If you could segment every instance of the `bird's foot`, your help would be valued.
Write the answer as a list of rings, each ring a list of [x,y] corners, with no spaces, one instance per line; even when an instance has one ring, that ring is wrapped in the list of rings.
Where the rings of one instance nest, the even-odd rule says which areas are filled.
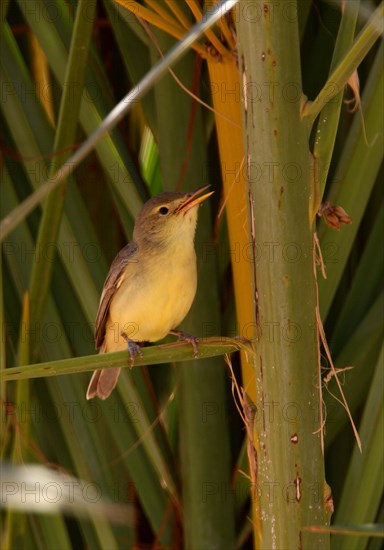
[[[173,330],[169,333],[178,336],[179,340],[187,342],[191,344],[193,349],[194,355],[194,357],[198,357],[198,338],[186,332],[182,331]]]
[[[142,353],[139,344],[128,338],[127,334],[123,332],[120,334],[127,344],[128,349],[130,356],[130,365],[131,369],[134,365],[135,359],[137,357],[142,357]]]

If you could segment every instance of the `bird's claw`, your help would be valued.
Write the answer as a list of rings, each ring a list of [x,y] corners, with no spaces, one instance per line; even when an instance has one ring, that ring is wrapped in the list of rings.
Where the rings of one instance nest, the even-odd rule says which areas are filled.
[[[128,349],[130,356],[130,368],[133,368],[136,356],[137,357],[143,357],[139,344],[128,338],[127,334],[123,332],[122,331],[121,335],[127,344]]]
[[[198,357],[199,352],[198,351],[198,338],[186,332],[182,331],[171,331],[171,334],[177,335],[180,341],[184,341],[191,344],[193,349],[194,355],[194,357]]]

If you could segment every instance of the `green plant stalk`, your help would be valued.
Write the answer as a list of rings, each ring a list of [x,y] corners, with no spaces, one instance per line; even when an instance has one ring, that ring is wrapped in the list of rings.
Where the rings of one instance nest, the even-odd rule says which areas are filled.
[[[325,321],[335,295],[343,273],[368,201],[375,183],[382,162],[383,138],[383,122],[384,114],[382,97],[384,92],[384,72],[382,66],[384,47],[382,43],[378,50],[362,95],[362,100],[364,119],[364,127],[360,115],[356,113],[341,156],[329,193],[329,200],[334,204],[342,206],[352,218],[352,225],[344,227],[338,232],[322,223],[319,227],[318,233],[327,275],[327,279],[318,278],[321,318]]]
[[[384,381],[384,347],[379,355],[360,426],[359,432],[362,440],[363,454],[355,445],[345,481],[341,499],[335,515],[335,523],[343,525],[362,523],[374,523],[382,497],[382,485],[384,461],[384,445],[382,435],[384,431],[384,409],[382,392]],[[366,547],[368,539],[357,537],[344,536],[336,538],[333,547],[339,550],[353,550]]]
[[[304,119],[311,128],[316,118],[327,103],[343,90],[353,72],[357,68],[383,32],[384,3],[382,1],[355,40],[352,46],[330,75],[326,83],[314,101],[308,104],[303,113]]]
[[[55,376],[85,372],[106,368],[123,367],[130,368],[130,357],[128,351],[122,351],[105,354],[99,354],[34,364],[0,370],[0,380],[17,380]],[[195,358],[192,347],[189,343],[177,342],[173,344],[166,344],[147,347],[142,349],[142,357],[136,357],[134,368],[142,366],[194,360]],[[232,353],[241,349],[253,353],[249,347],[234,339],[222,337],[218,338],[207,338],[198,345],[198,358],[203,359]]]
[[[322,201],[335,143],[338,128],[344,90],[342,89],[332,100],[326,104],[320,115],[316,130],[315,144],[313,153],[318,163],[318,184],[319,188],[317,194],[319,198],[319,203]],[[347,1],[342,17],[331,64],[331,73],[344,54],[347,54],[353,41],[359,10],[360,2],[355,0]]]
[[[57,155],[51,165],[49,174],[51,178],[69,156],[69,152],[60,154],[60,150],[70,146],[75,140],[84,82],[84,77],[96,6],[96,1],[80,0],[77,6],[76,15],[65,80],[68,85],[64,86],[60,109],[59,118],[53,150]],[[31,316],[31,327],[39,326],[42,321],[48,296],[54,263],[48,254],[42,254],[33,267],[30,286]],[[39,232],[36,244],[36,249],[44,251],[57,242],[64,207],[65,183],[54,189],[47,199],[43,209],[43,216],[39,228]],[[31,357],[36,360],[39,352],[38,340],[36,339],[31,345]]]
[[[244,111],[243,115],[245,154],[249,197],[250,231],[249,240],[253,247],[252,278],[254,285],[249,298],[254,304],[254,326],[256,352],[253,364],[256,372],[257,415],[253,428],[257,468],[251,474],[260,498],[260,513],[261,535],[255,546],[262,548],[329,548],[329,535],[307,534],[302,527],[315,524],[325,525],[327,518],[323,497],[326,488],[320,438],[317,350],[316,333],[316,291],[313,271],[312,240],[308,216],[309,188],[309,159],[307,126],[301,119],[301,75],[297,17],[292,3],[290,17],[281,9],[272,13],[260,3],[260,18],[239,17],[238,33],[240,78],[243,85]],[[240,4],[241,13],[245,12],[246,0]]]

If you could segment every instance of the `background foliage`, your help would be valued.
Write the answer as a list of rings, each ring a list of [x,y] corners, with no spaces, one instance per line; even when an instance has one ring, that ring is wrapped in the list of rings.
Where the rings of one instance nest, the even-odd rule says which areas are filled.
[[[27,513],[6,505],[3,511],[3,548],[141,547],[152,546],[201,548],[249,548],[258,538],[258,525],[251,519],[249,481],[241,472],[248,472],[244,427],[233,402],[230,376],[223,358],[216,358],[138,368],[123,374],[117,390],[106,403],[84,401],[89,374],[22,380],[2,386],[2,414],[3,504],[8,505],[13,491],[29,506]],[[237,112],[226,116],[240,117],[241,100],[236,52],[227,63],[217,53],[218,45],[211,35],[174,67],[174,73],[163,78],[60,187],[2,242],[1,368],[79,357],[94,354],[93,326],[103,281],[114,255],[131,237],[134,220],[144,200],[162,190],[192,189],[209,182],[216,194],[201,210],[196,248],[199,259],[199,290],[193,308],[182,328],[199,336],[248,335],[246,323],[240,321],[239,307],[253,304],[251,288],[236,281],[236,228],[247,228],[247,212],[230,192],[244,161],[226,156],[238,150],[237,135],[241,118],[226,126],[217,121],[235,99]],[[375,9],[379,27],[382,23],[382,3],[347,1],[343,18],[339,5],[316,1],[298,1],[298,23],[303,93],[314,101],[336,66],[359,66],[361,105],[353,111],[351,88],[343,88],[327,103],[313,127],[309,148],[319,160],[319,196],[343,207],[354,221],[337,232],[319,219],[317,228],[328,279],[318,276],[320,309],[336,368],[354,367],[339,374],[347,400],[360,433],[363,454],[358,451],[347,414],[331,394],[337,392],[334,377],[323,387],[326,416],[325,457],[326,479],[332,490],[335,512],[331,523],[346,527],[383,523],[383,421],[382,284],[384,267],[382,244],[384,213],[381,188],[383,137],[383,45],[364,35],[356,56],[352,43]],[[1,218],[5,217],[68,158],[75,147],[94,131],[111,109],[175,41],[167,33],[140,23],[134,15],[113,1],[20,1],[1,4]],[[381,540],[360,535],[335,535],[331,540],[335,548],[379,548]],[[197,2],[179,3],[179,22],[184,30],[194,22]],[[214,29],[229,52],[235,46],[235,16],[227,20],[229,33]],[[146,7],[175,15],[167,2],[147,2]],[[45,465],[51,470],[13,470],[9,465]],[[229,198],[234,214],[225,219],[219,207]],[[48,502],[60,504],[52,516],[36,505]],[[214,107],[216,114],[193,99],[187,90]],[[241,368],[238,356],[232,358],[235,375],[240,380]],[[227,70],[225,85],[214,77],[215,71]],[[329,373],[329,363],[323,357],[324,381]],[[247,367],[243,356],[242,373],[245,388]],[[59,487],[60,498],[46,491]],[[275,10],[287,5],[277,2]]]

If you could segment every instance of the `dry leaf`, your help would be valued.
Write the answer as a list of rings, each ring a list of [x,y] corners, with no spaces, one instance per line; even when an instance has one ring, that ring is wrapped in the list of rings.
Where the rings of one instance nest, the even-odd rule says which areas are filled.
[[[328,202],[325,202],[321,204],[319,209],[317,213],[320,217],[322,216],[328,226],[340,230],[341,224],[352,224],[352,219],[341,206],[335,206]]]

